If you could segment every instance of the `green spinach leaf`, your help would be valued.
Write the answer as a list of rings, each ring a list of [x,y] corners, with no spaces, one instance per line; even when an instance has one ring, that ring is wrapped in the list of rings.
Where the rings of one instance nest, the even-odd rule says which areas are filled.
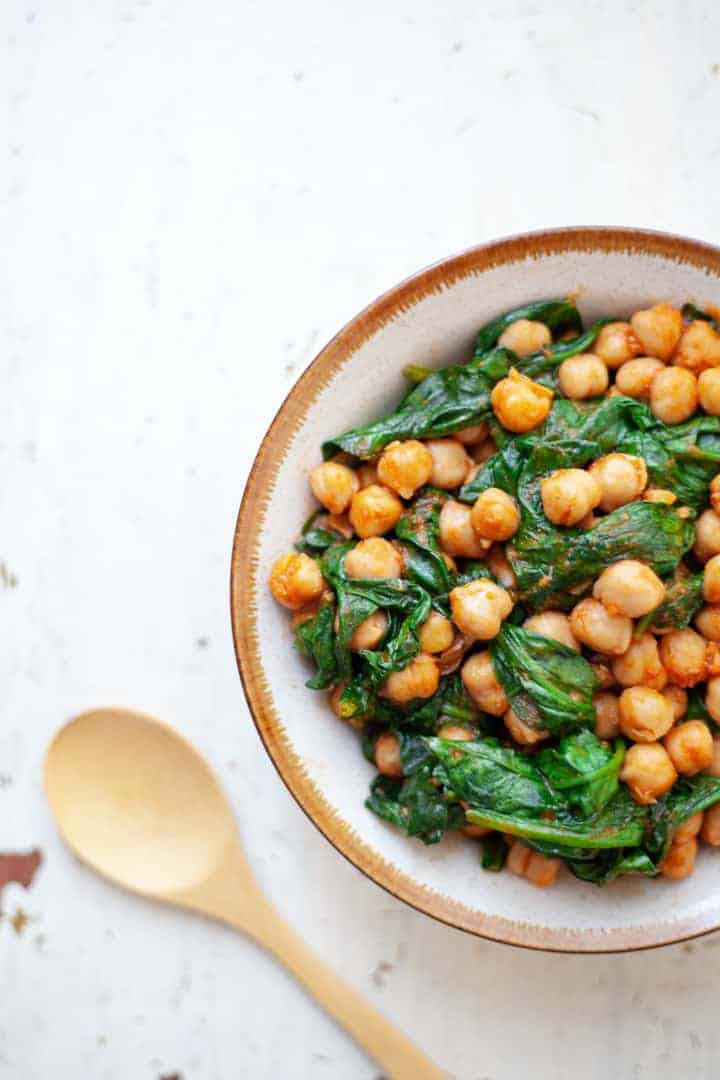
[[[379,775],[372,783],[369,797],[366,801],[366,807],[385,820],[396,826],[409,836],[417,836],[427,844],[437,843],[447,829],[462,827],[465,822],[463,810],[458,804],[447,801],[442,792],[432,782],[432,765],[424,764],[411,776],[401,781]]]

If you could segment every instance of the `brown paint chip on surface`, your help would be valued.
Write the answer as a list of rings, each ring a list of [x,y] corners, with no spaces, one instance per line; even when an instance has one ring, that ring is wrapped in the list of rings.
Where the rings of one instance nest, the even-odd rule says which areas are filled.
[[[0,899],[2,894],[2,890],[7,884],[16,883],[29,890],[36,873],[42,861],[42,853],[39,848],[27,853],[0,853]]]

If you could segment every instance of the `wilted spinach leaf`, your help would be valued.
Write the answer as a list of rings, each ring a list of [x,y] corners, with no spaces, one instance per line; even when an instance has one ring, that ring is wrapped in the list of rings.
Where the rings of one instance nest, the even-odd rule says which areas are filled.
[[[410,836],[417,836],[427,844],[437,843],[448,828],[460,828],[465,822],[463,810],[459,805],[447,801],[442,791],[432,784],[432,764],[424,764],[413,775],[401,781],[380,775],[372,783],[366,807]]]
[[[660,606],[637,622],[635,630],[636,636],[644,633],[648,626],[658,629],[684,628],[688,626],[695,614],[703,605],[703,573],[682,577],[666,582],[666,598]]]
[[[625,754],[625,743],[619,738],[612,746],[601,740],[590,731],[584,730],[562,738],[556,747],[542,749],[537,757],[537,765],[557,792],[561,792],[570,807],[589,817],[598,812],[615,794],[619,786],[619,773]]]
[[[484,325],[478,333],[475,344],[474,357],[480,357],[496,345],[501,335],[513,322],[523,319],[542,322],[554,333],[560,333],[567,330],[582,332],[582,322],[576,306],[572,299],[537,301],[512,310]]]
[[[493,872],[498,872],[503,869],[508,855],[509,847],[504,837],[499,833],[495,832],[482,839],[482,855],[481,864],[483,869]]]
[[[425,487],[417,496],[396,525],[396,535],[404,544],[406,576],[421,585],[433,595],[447,593],[451,587],[452,574],[441,554],[438,540],[440,512],[449,495],[445,492]]]
[[[334,602],[326,602],[315,617],[300,624],[295,631],[295,645],[299,652],[310,657],[316,663],[317,673],[304,685],[313,689],[325,689],[338,681],[338,672],[335,648],[334,624],[336,609]]]

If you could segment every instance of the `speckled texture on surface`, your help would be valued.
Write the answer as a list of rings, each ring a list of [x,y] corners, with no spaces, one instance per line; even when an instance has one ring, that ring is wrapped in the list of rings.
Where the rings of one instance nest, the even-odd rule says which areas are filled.
[[[240,491],[257,443],[293,379],[327,338],[368,300],[421,265],[492,236],[553,224],[620,223],[657,227],[720,242],[719,135],[720,13],[711,1],[614,0],[541,4],[526,0],[303,3],[221,0],[11,0],[0,6],[0,317],[3,393],[0,399],[0,618],[2,622],[0,745],[0,850],[44,849],[45,861],[30,892],[8,885],[2,900],[9,917],[22,908],[30,919],[19,936],[7,919],[0,922],[0,1075],[11,1080],[152,1080],[177,1074],[184,1079],[374,1080],[378,1072],[269,960],[229,931],[122,896],[80,869],[55,838],[41,795],[41,759],[48,738],[64,718],[102,701],[139,705],[175,723],[207,753],[232,793],[251,861],[277,905],[315,947],[461,1080],[516,1080],[531,1070],[541,1080],[711,1078],[720,1046],[716,1020],[718,936],[640,956],[588,958],[535,955],[473,940],[414,913],[362,878],[316,833],[279,783],[249,721],[235,671],[227,614],[229,547]]]

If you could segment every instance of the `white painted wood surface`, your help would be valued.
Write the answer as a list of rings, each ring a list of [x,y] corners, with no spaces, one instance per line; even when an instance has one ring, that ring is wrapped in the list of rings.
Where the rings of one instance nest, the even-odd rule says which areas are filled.
[[[7,0],[0,8],[0,374],[0,579],[0,850],[42,847],[46,858],[32,891],[5,889],[5,915],[24,909],[30,919],[22,934],[0,921],[0,1075],[15,1080],[151,1080],[177,1073],[185,1080],[373,1080],[378,1072],[268,958],[221,928],[116,893],[78,866],[55,838],[41,792],[41,761],[49,736],[64,719],[90,705],[111,702],[145,707],[176,724],[206,752],[231,792],[252,864],[278,906],[316,949],[460,1080],[574,1079],[708,1078],[716,1074],[719,936],[639,956],[588,958],[525,953],[465,937],[409,910],[367,881],[328,846],[292,802],[263,753],[242,698],[230,641],[226,578],[234,517],[254,449],[284,393],[321,344],[371,297],[431,260],[484,239],[546,224],[614,223],[659,227],[720,242],[720,12],[712,2],[433,2],[186,0]]]

